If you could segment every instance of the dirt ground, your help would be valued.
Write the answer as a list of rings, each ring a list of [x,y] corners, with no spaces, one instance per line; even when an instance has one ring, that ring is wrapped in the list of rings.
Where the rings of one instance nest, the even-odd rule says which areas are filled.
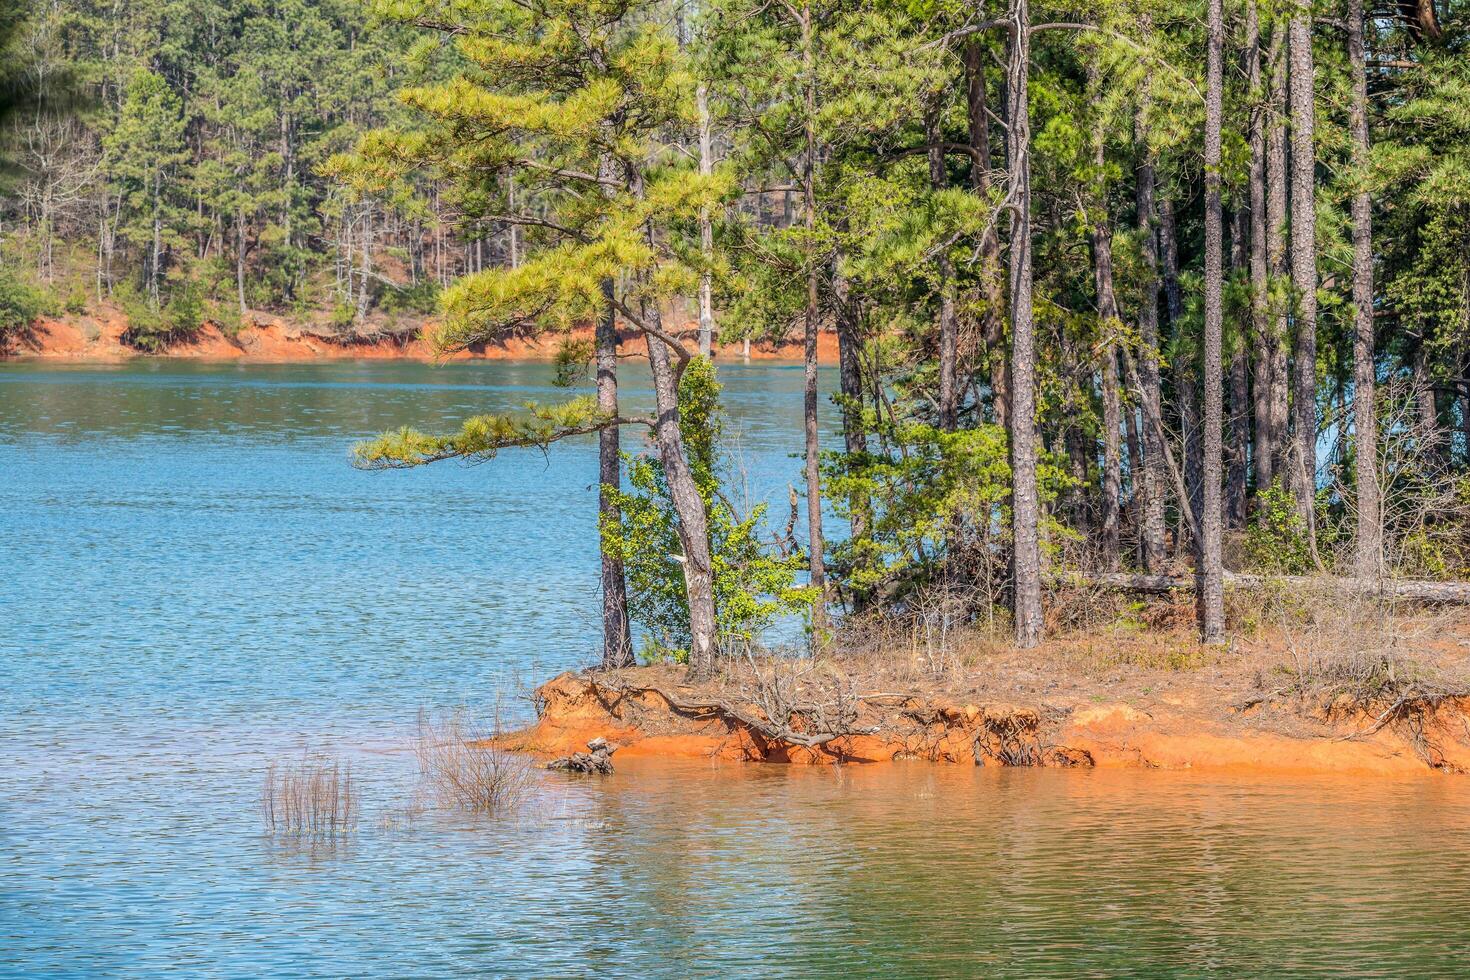
[[[1020,650],[988,631],[964,630],[942,637],[921,624],[849,637],[818,658],[750,658],[729,662],[716,677],[692,683],[685,668],[670,664],[560,676],[538,690],[539,722],[510,741],[529,751],[558,754],[580,749],[589,738],[606,737],[628,755],[658,755],[801,763],[876,762],[912,757],[964,764],[1112,766],[1394,775],[1470,771],[1470,613],[1460,609],[1390,608],[1371,600],[1326,596],[1234,596],[1234,639],[1226,647],[1204,647],[1195,638],[1187,603],[1112,603],[1112,621],[1069,630],[1032,650]]]
[[[541,338],[512,338],[441,358],[418,333],[430,320],[407,320],[373,339],[340,339],[321,325],[295,323],[273,315],[254,312],[237,332],[226,335],[216,324],[206,323],[192,340],[171,344],[161,356],[208,360],[274,363],[340,359],[462,360],[551,360],[555,355],[563,335],[553,333]],[[107,306],[90,315],[43,319],[5,355],[13,358],[116,362],[150,356],[122,342],[128,321],[122,311]],[[803,355],[799,341],[776,345],[751,345],[751,360],[799,360]],[[823,333],[819,339],[818,354],[821,363],[836,363],[837,351],[835,334]],[[716,345],[716,359],[744,359],[742,344]],[[592,327],[571,330],[570,338],[591,341]],[[641,350],[642,340],[629,335],[624,338],[626,350]]]

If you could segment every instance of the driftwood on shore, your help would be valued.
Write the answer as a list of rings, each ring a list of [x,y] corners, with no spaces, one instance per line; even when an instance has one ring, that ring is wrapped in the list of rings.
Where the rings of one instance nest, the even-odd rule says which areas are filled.
[[[610,757],[616,749],[605,738],[597,737],[587,743],[588,752],[576,752],[569,756],[557,759],[546,764],[546,769],[576,772],[587,774],[611,775],[614,771]]]
[[[1268,576],[1228,573],[1224,574],[1226,584],[1246,588],[1261,588],[1273,585],[1305,590],[1322,590],[1371,596],[1406,599],[1432,604],[1451,605],[1470,605],[1470,582],[1446,582],[1400,579],[1368,579],[1328,576]],[[1176,590],[1193,589],[1195,585],[1194,577],[1182,576],[1111,573],[1085,579],[1088,584],[1125,591],[1160,594]]]

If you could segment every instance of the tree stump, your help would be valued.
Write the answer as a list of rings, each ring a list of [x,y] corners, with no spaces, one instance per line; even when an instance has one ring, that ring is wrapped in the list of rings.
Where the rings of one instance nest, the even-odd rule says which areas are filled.
[[[610,775],[614,772],[611,756],[616,749],[603,738],[599,737],[587,742],[588,752],[577,752],[570,756],[557,759],[546,764],[546,769],[593,774]]]

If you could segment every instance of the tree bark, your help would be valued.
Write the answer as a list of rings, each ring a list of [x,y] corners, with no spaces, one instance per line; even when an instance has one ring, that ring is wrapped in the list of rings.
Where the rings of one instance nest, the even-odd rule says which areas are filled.
[[[1273,39],[1269,61],[1273,66],[1270,101],[1266,131],[1266,245],[1268,277],[1284,281],[1288,273],[1287,235],[1288,198],[1286,106],[1287,64],[1284,52],[1284,29],[1279,27]],[[1288,307],[1279,302],[1268,306],[1269,339],[1267,348],[1271,363],[1269,382],[1269,437],[1272,481],[1288,482],[1291,451],[1289,441]]]
[[[1248,478],[1248,450],[1250,440],[1249,374],[1246,349],[1248,337],[1241,331],[1233,334],[1229,373],[1230,384],[1227,409],[1228,427],[1224,500],[1225,527],[1229,530],[1240,530],[1245,524]],[[1232,225],[1232,269],[1244,272],[1248,267],[1248,213],[1242,209],[1235,212]]]
[[[1438,401],[1432,385],[1431,368],[1429,361],[1429,350],[1431,338],[1426,334],[1420,337],[1414,349],[1411,360],[1411,382],[1421,426],[1425,432],[1424,442],[1426,455],[1437,462],[1444,453],[1444,441],[1440,425]]]
[[[1295,475],[1293,481],[1297,511],[1315,554],[1316,443],[1317,439],[1316,382],[1317,261],[1315,235],[1314,60],[1311,46],[1312,18],[1309,0],[1296,0],[1289,26],[1289,90],[1292,122],[1290,170],[1291,196],[1291,264],[1293,285],[1297,305],[1293,397]]]
[[[1010,442],[1012,467],[1013,563],[1013,597],[1015,636],[1018,647],[1029,648],[1039,644],[1043,629],[1039,532],[1040,506],[1037,476],[1035,400],[1035,344],[1033,314],[1030,201],[1030,129],[1028,99],[1030,34],[1029,0],[1009,0],[1011,49],[1007,73],[1008,113],[1007,152],[1010,181],[1009,198],[1013,207],[1010,231],[1010,314],[1012,338],[1011,365],[1012,396]]]
[[[359,325],[366,319],[371,295],[370,280],[372,269],[372,211],[370,203],[364,213],[360,267],[361,271],[354,322]]]
[[[804,149],[802,171],[802,187],[807,237],[805,261],[807,285],[804,338],[804,425],[810,583],[817,595],[813,603],[813,631],[816,642],[821,645],[827,625],[825,565],[820,474],[820,447],[818,423],[818,272],[814,250],[816,210],[815,181],[816,149],[816,84],[812,10],[808,2],[801,9],[801,35],[804,88]]]
[[[601,550],[601,572],[603,639],[602,667],[609,669],[634,665],[634,656],[631,641],[624,568],[621,560],[604,546]],[[618,338],[613,300],[615,286],[610,278],[601,283],[607,308],[598,321],[595,334],[596,390],[599,413],[609,416],[618,416],[617,354]],[[620,486],[620,439],[618,426],[606,426],[599,431],[599,522],[604,529],[621,524],[620,510],[611,492]]]
[[[1197,613],[1202,641],[1210,645],[1224,643],[1221,468],[1223,412],[1222,395],[1223,255],[1223,222],[1221,200],[1221,174],[1223,95],[1223,58],[1224,32],[1223,0],[1209,0],[1205,139],[1204,143],[1205,221],[1204,327],[1203,332],[1204,417],[1202,475],[1203,512],[1200,524],[1200,557],[1196,572]]]
[[[1370,158],[1366,56],[1364,40],[1365,22],[1363,0],[1349,0],[1347,16],[1348,50],[1352,82],[1349,127],[1352,144],[1352,161],[1358,186],[1352,200],[1353,246],[1353,299],[1355,310],[1354,353],[1354,402],[1356,510],[1355,573],[1362,578],[1376,578],[1382,571],[1382,530],[1377,469],[1377,425],[1375,398],[1373,271],[1371,214],[1372,204],[1368,181]],[[1464,421],[1470,426],[1470,413]]]
[[[245,286],[245,226],[243,212],[237,212],[236,219],[236,276],[237,294],[239,309],[242,316],[246,313],[247,309]]]
[[[956,317],[952,266],[947,249],[941,248],[937,259],[938,289],[940,298],[938,360],[938,426],[945,431],[953,431],[957,425],[959,392],[958,373],[958,329]],[[946,179],[943,147],[939,144],[942,138],[939,128],[937,108],[931,107],[925,116],[925,129],[928,146],[928,160],[931,189],[937,192],[945,187]]]
[[[712,274],[707,267],[701,274],[699,284],[699,304],[698,349],[702,356],[710,356],[714,332],[714,320],[712,302]],[[701,82],[696,88],[696,104],[698,116],[699,173],[706,177],[711,176],[713,167],[711,126],[706,86]],[[701,257],[706,264],[712,260],[713,252],[712,223],[708,207],[700,209],[699,224]]]
[[[1102,339],[1100,379],[1102,408],[1103,446],[1102,498],[1100,512],[1099,544],[1102,566],[1109,569],[1117,567],[1121,511],[1120,506],[1122,477],[1121,454],[1122,411],[1114,335],[1120,319],[1114,284],[1111,224],[1107,216],[1106,189],[1104,182],[1105,146],[1100,115],[1094,133],[1094,162],[1098,176],[1094,194],[1095,215],[1091,237],[1100,334]]]
[[[686,457],[679,424],[678,383],[667,343],[653,336],[645,335],[655,395],[656,412],[654,434],[678,523],[678,533],[684,553],[682,558],[690,620],[691,644],[689,662],[691,673],[697,676],[707,676],[714,671],[717,640],[711,555],[706,507],[700,496]],[[657,329],[661,329],[660,315],[655,303],[644,303],[639,314]]]
[[[1248,175],[1250,302],[1254,384],[1253,411],[1255,434],[1252,459],[1255,485],[1258,492],[1269,486],[1273,478],[1275,452],[1270,395],[1272,388],[1272,339],[1267,310],[1269,287],[1266,235],[1266,107],[1263,102],[1258,0],[1249,0],[1246,11],[1246,55],[1251,104],[1249,127],[1250,161]]]
[[[1005,346],[1005,300],[999,235],[995,224],[990,224],[980,237],[978,269],[983,300],[981,315],[981,332],[989,367],[992,414],[995,424],[1008,428],[1010,398],[1009,366]],[[990,200],[992,190],[988,100],[983,53],[978,41],[972,39],[963,50],[967,84],[967,103],[971,156],[971,187],[984,200]]]
[[[838,261],[834,260],[833,276],[836,329],[839,354],[839,386],[842,397],[841,413],[845,450],[851,457],[865,454],[868,448],[866,427],[863,417],[864,394],[860,358],[859,318],[850,295],[846,278],[841,274]],[[851,500],[850,534],[853,541],[860,541],[867,536],[871,520],[870,508],[866,500]]]
[[[600,546],[603,580],[603,669],[634,666],[635,661],[631,625],[628,620],[628,586],[621,557]],[[597,371],[597,410],[605,416],[617,416],[617,312],[613,305],[617,287],[612,278],[602,279],[604,314],[598,318],[594,340]],[[612,492],[622,485],[622,458],[618,426],[606,426],[597,433],[597,514],[599,527],[616,527],[622,523],[622,513]],[[596,169],[601,179],[617,179],[617,160],[609,153],[604,153]]]
[[[1158,304],[1159,284],[1156,240],[1155,171],[1153,154],[1147,143],[1146,109],[1141,107],[1136,121],[1137,137],[1141,150],[1136,177],[1136,198],[1142,267],[1142,298],[1139,313],[1140,353],[1139,359],[1140,389],[1139,396],[1144,416],[1144,465],[1142,485],[1142,525],[1140,535],[1141,563],[1145,570],[1156,573],[1162,570],[1166,561],[1165,482],[1163,454],[1165,447],[1160,429],[1150,421],[1162,418],[1159,357]]]
[[[1174,374],[1185,482],[1192,512],[1199,516],[1203,508],[1199,408],[1197,400],[1198,352],[1192,340],[1184,335],[1183,306],[1173,200],[1167,193],[1159,201],[1159,222],[1165,302],[1175,346]],[[1187,546],[1198,561],[1199,543],[1186,526],[1181,525],[1178,541],[1181,549]]]

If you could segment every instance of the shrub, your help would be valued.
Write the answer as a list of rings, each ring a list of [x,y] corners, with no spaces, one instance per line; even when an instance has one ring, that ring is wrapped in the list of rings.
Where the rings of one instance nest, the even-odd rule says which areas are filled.
[[[350,766],[327,756],[307,754],[297,763],[272,763],[267,770],[262,791],[261,806],[262,817],[268,833],[321,836],[350,832],[357,825],[358,813],[355,780]]]
[[[1304,574],[1313,566],[1313,562],[1307,529],[1297,512],[1294,497],[1277,480],[1259,494],[1256,520],[1247,531],[1245,548],[1247,557],[1253,568],[1265,573],[1286,574]]]
[[[129,326],[122,336],[123,342],[147,351],[160,352],[171,343],[192,338],[204,324],[206,307],[200,287],[192,282],[176,284],[162,308],[155,309],[148,302],[124,297],[123,302]]]
[[[338,303],[334,307],[329,318],[329,324],[336,332],[341,333],[349,331],[353,326],[356,320],[356,311],[352,306],[342,303]]]
[[[39,291],[7,273],[0,271],[0,344],[6,343],[28,330],[35,320],[43,314],[46,306],[45,299]]]
[[[861,424],[876,435],[866,453],[825,453],[823,466],[828,494],[839,517],[862,524],[865,533],[833,544],[831,566],[837,578],[847,581],[859,601],[878,596],[891,602],[927,593],[933,586],[963,584],[964,590],[982,600],[995,598],[1004,584],[1011,523],[1009,505],[1011,471],[1007,436],[1002,428],[991,423],[949,432],[925,421],[868,409]],[[1054,500],[1071,482],[1056,457],[1042,455],[1038,474],[1043,500]],[[1051,550],[1074,535],[1050,516],[1043,527],[1045,547]]]
[[[378,297],[378,307],[386,313],[410,313],[422,315],[428,315],[437,311],[439,302],[440,290],[437,284],[431,280],[425,279],[414,285],[403,287],[391,287],[383,290]]]
[[[85,286],[79,283],[73,286],[67,294],[63,306],[66,313],[75,316],[85,313],[89,304],[89,294]]]
[[[420,709],[415,747],[423,789],[440,806],[485,813],[500,811],[520,803],[531,786],[532,768],[528,759],[494,746],[495,730],[481,731],[474,726],[467,711],[460,707],[436,717],[425,709]]]

